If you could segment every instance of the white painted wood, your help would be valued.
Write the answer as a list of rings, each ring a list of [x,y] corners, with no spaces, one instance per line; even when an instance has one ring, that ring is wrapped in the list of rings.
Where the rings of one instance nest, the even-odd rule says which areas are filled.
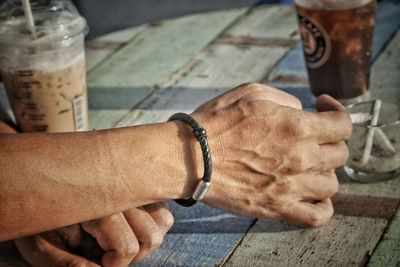
[[[385,49],[379,56],[376,62],[373,64],[371,76],[371,90],[374,97],[379,98],[390,101],[400,101],[400,32],[399,30]]]
[[[245,9],[234,9],[236,10],[213,12],[188,16],[163,22],[161,25],[148,28],[137,36],[133,41],[126,45],[114,54],[105,62],[92,71],[89,76],[89,85],[94,88],[99,87],[117,87],[115,86],[147,87],[162,86],[171,77],[171,73],[178,71],[191,58],[195,56],[223,30],[245,11]]]
[[[230,29],[225,33],[234,36],[244,36],[256,38],[272,38],[299,39],[296,17],[296,14],[292,5],[265,5],[253,9],[248,15],[244,17]]]
[[[85,46],[86,59],[87,71],[91,70],[115,51],[133,38],[139,33],[144,30],[146,26],[136,26],[138,27],[133,27],[112,33],[86,41]]]
[[[133,111],[117,124],[123,126],[141,124],[167,120],[170,115],[178,111],[191,112],[202,103],[244,82],[255,82],[261,80],[263,77],[285,53],[288,48],[266,47],[237,47],[229,45],[221,45],[217,44],[212,46],[199,56],[193,70],[174,85],[157,93],[140,105],[139,109]]]

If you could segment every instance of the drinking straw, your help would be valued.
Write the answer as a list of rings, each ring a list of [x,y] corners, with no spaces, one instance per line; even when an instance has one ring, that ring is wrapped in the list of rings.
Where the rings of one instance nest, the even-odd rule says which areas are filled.
[[[378,120],[379,118],[382,101],[378,99],[377,98],[374,102],[373,107],[372,116],[367,133],[365,145],[361,161],[362,164],[366,164],[370,158],[373,142],[375,131],[375,126],[377,126]]]
[[[28,29],[29,29],[32,35],[33,39],[37,39],[37,35],[35,27],[35,25],[31,8],[30,1],[31,0],[22,0],[23,7],[26,20]]]

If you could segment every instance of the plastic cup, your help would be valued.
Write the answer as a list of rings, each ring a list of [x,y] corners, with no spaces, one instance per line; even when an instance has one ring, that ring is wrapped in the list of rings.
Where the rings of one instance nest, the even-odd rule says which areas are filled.
[[[4,1],[0,8],[0,71],[10,103],[14,113],[18,127],[24,132],[63,132],[88,130],[88,109],[84,47],[84,36],[86,32],[86,21],[79,14],[70,1],[31,1],[32,10],[37,34],[37,39],[33,38],[28,28],[20,1]]]

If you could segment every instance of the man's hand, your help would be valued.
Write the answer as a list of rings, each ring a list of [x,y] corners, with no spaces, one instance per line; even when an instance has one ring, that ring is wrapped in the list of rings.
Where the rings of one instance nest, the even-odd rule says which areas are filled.
[[[348,157],[348,150],[344,141],[351,136],[351,121],[345,109],[340,103],[325,95],[318,98],[316,105],[319,112],[313,113],[302,111],[300,102],[294,97],[276,89],[260,84],[245,84],[200,106],[192,115],[206,128],[213,159],[213,177],[211,186],[204,200],[206,204],[240,214],[262,218],[272,218],[281,219],[298,225],[317,226],[326,223],[333,214],[333,208],[330,198],[338,191],[338,182],[334,169],[344,164]]]
[[[134,208],[124,212],[107,217],[62,228],[57,230],[22,238],[15,241],[19,251],[25,260],[33,266],[100,266],[126,267],[132,262],[138,262],[160,246],[166,233],[171,227],[173,223],[173,217],[166,203],[155,203],[138,208]]]

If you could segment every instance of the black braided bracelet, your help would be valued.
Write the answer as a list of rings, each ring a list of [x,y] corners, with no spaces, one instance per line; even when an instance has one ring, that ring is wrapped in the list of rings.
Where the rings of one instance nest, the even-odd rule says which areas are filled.
[[[193,130],[194,137],[197,139],[200,144],[203,156],[204,168],[204,173],[202,179],[197,186],[191,198],[187,199],[176,199],[175,201],[179,204],[186,207],[192,206],[202,199],[205,195],[210,185],[212,172],[212,161],[210,149],[208,143],[206,131],[193,117],[187,114],[183,113],[177,113],[170,117],[168,121],[180,120],[190,125]]]

